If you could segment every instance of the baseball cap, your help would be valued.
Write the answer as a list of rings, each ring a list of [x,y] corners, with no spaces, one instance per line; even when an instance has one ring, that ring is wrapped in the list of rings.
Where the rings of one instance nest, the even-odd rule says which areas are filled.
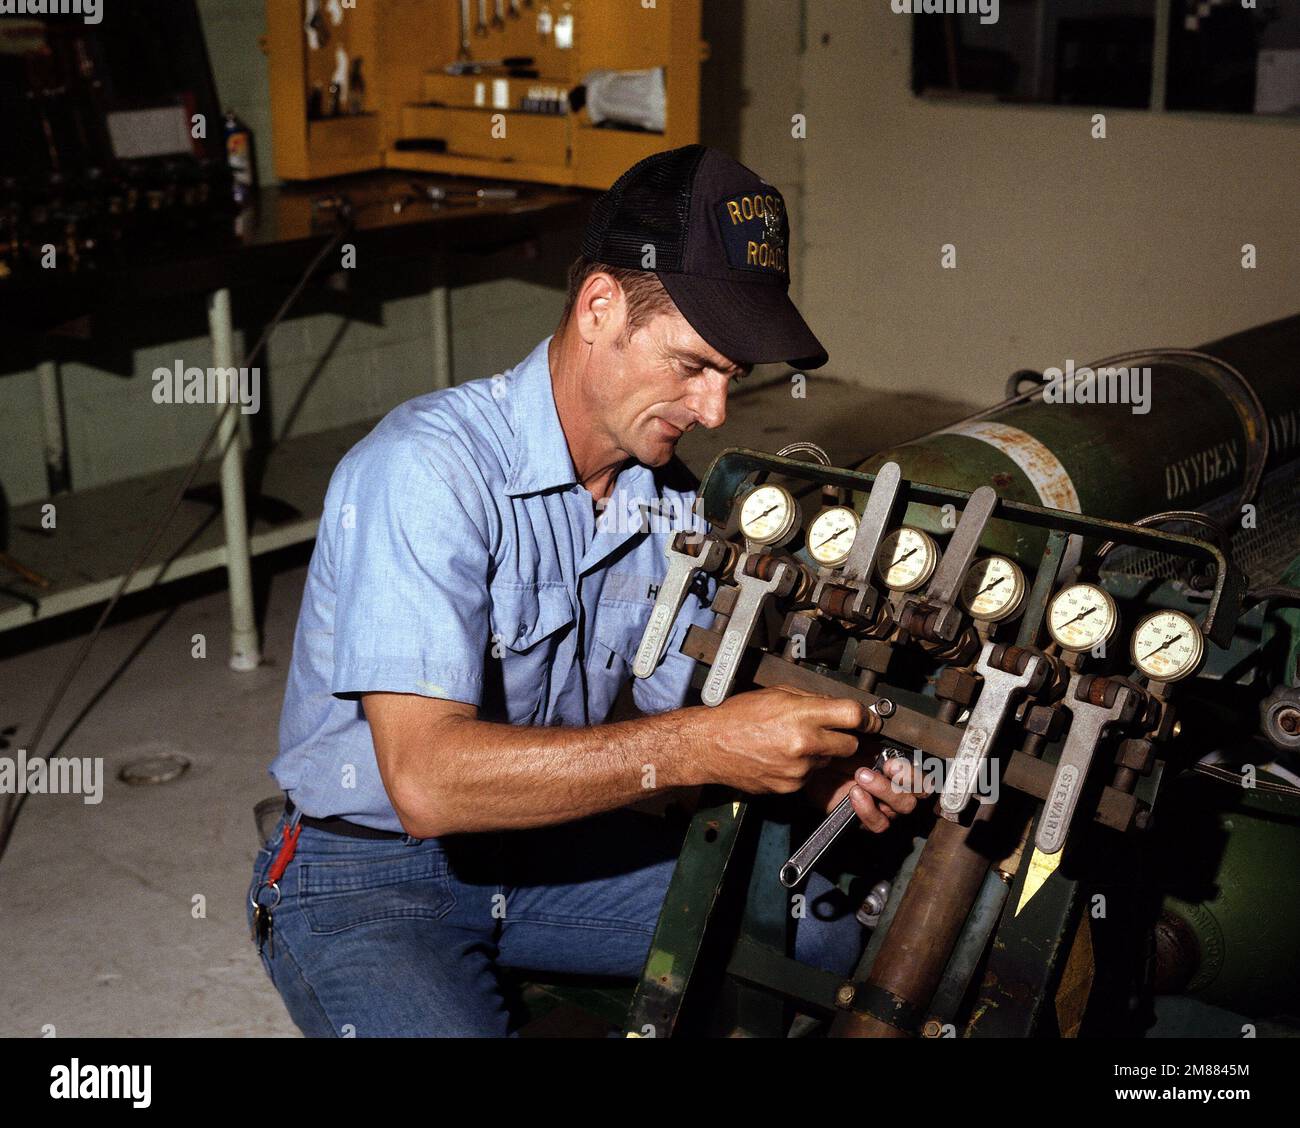
[[[789,219],[782,194],[748,168],[716,149],[694,145],[654,154],[628,169],[596,202],[583,239],[582,254],[590,261],[655,273],[688,323],[716,350],[740,364],[785,363],[807,370],[823,366],[829,357],[789,297]]]

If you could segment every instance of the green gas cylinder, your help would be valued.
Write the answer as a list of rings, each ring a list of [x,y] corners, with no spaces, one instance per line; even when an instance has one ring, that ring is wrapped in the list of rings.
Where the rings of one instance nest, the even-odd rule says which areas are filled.
[[[872,456],[860,467],[871,472],[887,461],[898,462],[905,478],[968,491],[991,484],[1003,498],[1128,522],[1156,512],[1192,508],[1242,487],[1265,430],[1269,448],[1268,469],[1300,455],[1300,316],[1265,325],[1183,352],[1153,350],[1128,354],[1096,369],[1092,382],[1076,368],[1073,380],[1047,384],[925,436]],[[1032,567],[1040,557],[1046,533],[992,522],[982,544]],[[904,520],[935,533],[952,529],[935,507],[912,504]],[[1220,359],[1240,373],[1247,387],[1206,356]]]

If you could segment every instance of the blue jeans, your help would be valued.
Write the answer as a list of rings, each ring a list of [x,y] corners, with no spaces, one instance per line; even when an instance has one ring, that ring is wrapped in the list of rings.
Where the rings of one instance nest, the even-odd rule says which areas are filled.
[[[657,817],[623,809],[560,826],[518,832],[467,835],[439,840],[365,840],[303,827],[294,856],[279,883],[281,898],[274,911],[273,942],[263,947],[262,962],[294,1021],[307,1036],[504,1036],[510,1031],[510,1015],[497,975],[499,968],[639,978],[685,830]],[[796,923],[796,956],[803,961],[846,975],[860,954],[863,933],[850,904],[817,873],[804,891],[815,911]],[[284,820],[257,856],[251,889],[259,889],[277,851]]]

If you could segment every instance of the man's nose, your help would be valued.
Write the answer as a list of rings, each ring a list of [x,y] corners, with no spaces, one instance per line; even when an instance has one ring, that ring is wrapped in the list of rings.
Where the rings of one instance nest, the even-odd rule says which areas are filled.
[[[691,406],[693,412],[701,425],[708,429],[716,429],[726,421],[726,403],[729,385],[729,378],[719,373],[710,373],[705,377],[707,385],[697,393]]]

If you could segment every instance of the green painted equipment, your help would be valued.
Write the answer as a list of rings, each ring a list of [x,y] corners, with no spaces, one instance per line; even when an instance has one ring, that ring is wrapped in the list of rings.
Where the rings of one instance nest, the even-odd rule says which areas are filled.
[[[1261,771],[1253,788],[1245,788],[1205,775],[1187,774],[1172,783],[1165,801],[1168,815],[1156,838],[1161,850],[1160,880],[1169,890],[1155,931],[1157,989],[1164,993],[1179,993],[1248,1016],[1266,1019],[1300,1013],[1300,976],[1296,974],[1295,957],[1300,940],[1300,882],[1295,871],[1300,854],[1300,797],[1270,789],[1271,775]]]
[[[1004,498],[1127,521],[1170,509],[1195,509],[1209,500],[1257,484],[1261,474],[1300,455],[1300,398],[1297,394],[1297,359],[1300,355],[1300,316],[1202,345],[1197,350],[1140,350],[1088,366],[1103,372],[1107,367],[1150,368],[1146,410],[1133,403],[1048,402],[1043,381],[1022,392],[1014,391],[1032,373],[1013,376],[1007,400],[938,431],[870,457],[860,467],[871,472],[887,461],[898,462],[905,478],[968,491],[988,483]],[[984,546],[1028,564],[1042,551],[1042,535],[1001,525],[991,528]],[[933,532],[943,528],[939,513],[919,505],[908,511],[907,521]]]
[[[893,883],[876,932],[853,976],[843,979],[794,962],[777,870],[791,839],[788,811],[715,788],[706,797],[688,835],[626,1028],[629,1036],[806,1032],[814,1015],[832,1032],[854,1036],[1161,1035],[1158,995],[1179,995],[1181,1031],[1224,1018],[1274,1033],[1296,1029],[1300,992],[1292,961],[1300,942],[1300,577],[1300,316],[1192,349],[1132,353],[1093,367],[1150,366],[1149,411],[1132,412],[1132,403],[1047,402],[1040,386],[948,428],[874,456],[853,472],[744,450],[720,454],[702,484],[702,511],[720,537],[730,535],[739,498],[770,476],[806,495],[853,498],[866,529],[869,498],[901,468],[899,504],[873,508],[881,530],[905,522],[927,529],[952,561],[960,544],[1010,556],[1032,575],[1020,622],[978,626],[979,641],[1068,665],[1070,693],[1051,691],[1008,712],[1004,729],[975,736],[992,747],[1004,792],[972,820],[938,819],[917,852],[882,872],[880,850],[841,850],[835,862],[841,882]],[[818,571],[797,535],[787,557],[809,581],[767,609],[736,686],[785,684],[877,705],[888,698],[882,738],[944,760],[965,748],[987,686],[1021,669],[975,659],[939,627],[954,606],[936,577],[924,593],[868,591],[862,570]],[[1084,577],[1106,589],[1127,638],[1148,611],[1182,611],[1205,641],[1206,662],[1175,688],[1137,675],[1127,645],[1064,657],[1045,636],[1044,611],[1053,591]],[[704,663],[718,661],[743,586],[789,566],[762,554],[719,584],[719,626],[689,631],[681,649]],[[1082,762],[1084,804],[1063,850],[1039,834],[1083,731],[1097,754]],[[1088,729],[1080,720],[1108,708],[1122,684],[1143,693],[1142,711],[1121,730]],[[970,542],[950,518],[975,512],[986,485],[998,495]]]

